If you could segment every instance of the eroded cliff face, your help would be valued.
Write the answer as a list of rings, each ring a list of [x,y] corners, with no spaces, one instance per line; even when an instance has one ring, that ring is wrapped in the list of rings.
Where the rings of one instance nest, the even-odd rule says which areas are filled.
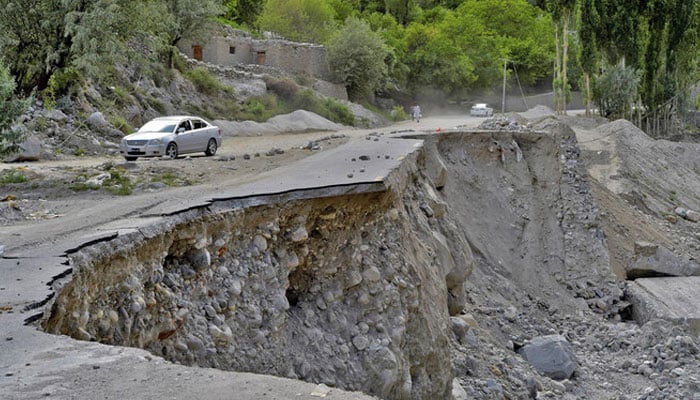
[[[451,221],[430,180],[423,175],[424,154],[420,153],[387,179],[388,190],[309,199],[291,200],[289,195],[266,199],[262,205],[242,207],[231,201],[165,218],[157,225],[82,249],[72,256],[73,274],[59,291],[43,324],[46,331],[110,344],[140,347],[179,363],[291,377],[374,394],[387,399],[450,398],[453,377],[449,343],[450,327],[449,316],[464,308],[464,282],[474,264],[466,240]]]
[[[47,331],[111,344],[140,347],[179,363],[291,377],[373,394],[385,399],[451,398],[453,385],[466,388],[473,398],[488,396],[496,385],[512,396],[528,396],[534,371],[514,352],[523,339],[563,330],[547,321],[554,319],[584,318],[592,311],[613,318],[626,304],[611,272],[605,240],[600,229],[600,218],[572,130],[544,120],[539,131],[453,132],[424,137],[424,144],[381,183],[252,198],[220,201],[166,218],[154,225],[83,249],[72,256],[73,274],[54,299],[43,325]]]

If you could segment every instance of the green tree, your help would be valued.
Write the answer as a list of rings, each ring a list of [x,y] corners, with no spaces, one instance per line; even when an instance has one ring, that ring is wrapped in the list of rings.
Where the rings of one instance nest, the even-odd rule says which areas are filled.
[[[330,36],[334,30],[334,10],[326,0],[267,0],[260,16],[257,22],[260,29],[277,33],[290,40],[317,43],[324,43]]]
[[[579,48],[579,59],[583,72],[583,84],[585,111],[585,116],[591,116],[592,91],[591,82],[591,78],[596,72],[600,57],[599,57],[596,31],[601,24],[601,19],[595,6],[595,0],[582,0],[580,20],[579,36],[581,40],[581,45]]]
[[[593,13],[605,17],[595,21],[595,33],[599,50],[604,54],[609,63],[615,64],[621,61],[626,65],[639,66],[640,56],[643,40],[640,29],[644,19],[644,3],[637,0],[597,0],[591,5],[587,5],[586,12]]]
[[[694,81],[691,77],[697,78],[698,55],[700,48],[697,42],[698,32],[698,11],[697,2],[692,0],[652,0],[647,3],[647,26],[649,38],[644,57],[643,65],[644,69],[642,80],[641,93],[642,100],[647,110],[651,113],[655,113],[657,109],[673,98],[683,94]]]
[[[554,64],[554,108],[557,114],[566,114],[566,105],[569,99],[569,91],[570,87],[568,74],[569,58],[569,45],[570,27],[578,5],[577,0],[546,0],[547,7],[552,14],[552,18],[554,22],[554,36],[556,44],[556,56]]]
[[[66,10],[61,1],[37,0],[15,1],[1,0],[0,5],[0,19],[3,23],[3,27],[0,31],[0,48],[4,59],[8,61],[11,74],[16,77],[20,90],[25,93],[29,93],[36,85],[41,89],[45,87],[52,72],[66,63],[72,42],[70,38],[64,35],[63,24],[63,18]]]
[[[442,90],[450,95],[473,84],[478,78],[475,61],[464,51],[464,47],[459,41],[476,38],[465,35],[465,31],[469,31],[470,23],[478,24],[478,21],[467,18],[458,18],[450,12],[438,25],[425,25],[417,23],[411,23],[406,30],[406,39],[408,47],[407,62],[410,69],[409,82],[409,90],[416,91],[423,87],[431,87]]]
[[[623,118],[630,115],[631,106],[638,96],[639,77],[638,72],[629,66],[625,66],[620,63],[608,69],[594,80],[593,95],[594,101],[598,104],[601,115],[607,118]]]
[[[483,34],[495,36],[495,44],[498,48],[517,69],[518,75],[521,82],[527,85],[535,83],[539,79],[551,75],[551,64],[554,57],[554,33],[550,16],[544,11],[533,6],[524,0],[515,1],[511,0],[466,0],[457,8],[456,13],[467,13],[476,17],[487,30]],[[504,60],[495,60],[500,67]],[[481,33],[475,31],[472,35]],[[499,72],[498,77],[503,77]]]
[[[212,0],[164,0],[165,12],[163,15],[165,23],[165,32],[156,32],[161,34],[165,34],[169,45],[171,46],[171,51],[168,58],[168,63],[172,68],[172,57],[177,51],[176,46],[184,36],[195,40],[202,39],[211,34],[214,27],[214,17],[221,15],[226,11],[220,1]]]
[[[231,21],[235,21],[236,23],[250,27],[254,26],[257,18],[263,10],[263,1],[259,0],[227,0],[225,3],[226,11],[224,15],[225,18]]]
[[[9,70],[5,65],[0,63],[0,156],[6,155],[15,152],[23,139],[23,135],[21,130],[13,126],[18,117],[24,113],[29,105],[30,99],[20,100],[15,97],[16,82],[10,74]]]
[[[170,55],[172,47],[185,35],[194,36],[205,31],[209,19],[223,10],[218,0],[176,0],[136,2],[129,0],[0,0],[0,18],[3,22],[3,28],[0,32],[0,50],[9,64],[11,73],[16,77],[20,90],[27,94],[35,88],[42,90],[47,87],[53,74],[75,70],[85,75],[97,77],[109,70],[106,66],[149,57],[153,53]]]
[[[349,96],[354,99],[362,99],[370,97],[385,81],[388,75],[388,68],[386,62],[388,51],[381,37],[370,29],[368,24],[356,18],[351,18],[346,21],[345,26],[334,35],[328,42],[328,61],[332,71],[347,87]]]
[[[373,31],[380,35],[389,50],[387,66],[389,78],[394,86],[398,86],[405,87],[409,79],[410,69],[406,63],[408,51],[406,39],[406,32],[404,27],[399,24],[393,17],[384,13],[372,12],[363,14],[363,20],[368,23]]]

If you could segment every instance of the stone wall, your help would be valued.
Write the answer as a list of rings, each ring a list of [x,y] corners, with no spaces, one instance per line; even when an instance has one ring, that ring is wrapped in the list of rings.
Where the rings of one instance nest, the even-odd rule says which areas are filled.
[[[292,74],[301,74],[328,81],[334,80],[328,65],[325,46],[313,44],[293,42],[281,39],[258,39],[237,32],[223,36],[212,36],[207,43],[195,42],[191,40],[183,40],[179,45],[180,50],[189,57],[196,58],[194,52],[194,46],[200,46],[202,50],[202,61],[225,66],[232,66],[242,64],[257,64],[271,66]]]

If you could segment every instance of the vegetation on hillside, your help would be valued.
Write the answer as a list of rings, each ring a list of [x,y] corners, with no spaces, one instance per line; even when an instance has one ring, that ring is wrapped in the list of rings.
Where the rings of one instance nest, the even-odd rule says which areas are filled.
[[[16,119],[25,111],[28,106],[29,100],[20,100],[15,97],[14,92],[16,85],[14,79],[10,76],[8,68],[0,63],[0,156],[16,151],[23,137],[23,132],[17,127],[13,125]]]
[[[17,84],[17,96],[27,96],[34,91],[50,106],[61,96],[73,96],[89,84],[127,87],[118,77],[119,65],[138,70],[135,76],[163,81],[177,65],[176,46],[183,37],[204,38],[220,21],[255,33],[272,30],[289,39],[327,44],[331,63],[338,79],[346,85],[353,100],[370,102],[374,94],[396,89],[413,96],[425,88],[441,91],[446,98],[459,99],[473,97],[475,93],[499,93],[504,76],[516,73],[523,86],[551,82],[557,99],[557,112],[564,112],[571,89],[583,89],[589,101],[603,102],[599,95],[607,84],[626,88],[617,99],[605,99],[606,104],[626,104],[610,108],[596,106],[612,117],[631,116],[632,110],[646,110],[647,117],[690,106],[689,88],[700,80],[700,0],[538,0],[197,0],[163,0],[140,2],[125,0],[0,0],[0,16],[4,28],[0,33],[0,56]],[[236,115],[264,115],[260,108],[276,105],[277,100],[290,105],[289,99],[259,99],[225,108]],[[200,91],[222,93],[197,71],[184,74],[197,82]]]

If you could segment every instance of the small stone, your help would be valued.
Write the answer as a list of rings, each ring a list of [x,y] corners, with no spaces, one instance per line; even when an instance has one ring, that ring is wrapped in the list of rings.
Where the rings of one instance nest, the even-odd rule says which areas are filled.
[[[674,368],[671,372],[677,376],[683,376],[686,374],[684,369],[683,369],[679,367],[678,368]]]
[[[379,270],[375,267],[373,266],[364,271],[362,275],[364,279],[370,282],[378,282],[381,278],[381,274]]]
[[[75,335],[74,337],[79,340],[88,341],[91,339],[91,335],[84,329],[82,328],[78,328],[76,331]]]
[[[310,394],[311,396],[318,397],[325,397],[330,393],[331,389],[331,388],[324,384],[318,384]]]
[[[391,221],[396,221],[399,217],[399,211],[395,208],[393,208],[388,211],[387,212],[387,218]]]
[[[260,235],[256,235],[254,238],[253,243],[256,248],[261,251],[263,251],[267,250],[268,245],[267,241],[264,237]]]
[[[294,242],[300,242],[304,241],[309,238],[308,237],[308,233],[305,227],[298,227],[291,235],[291,240]]]
[[[348,273],[348,275],[346,283],[346,288],[349,288],[357,285],[361,283],[363,279],[362,275],[358,272],[356,271],[352,271]]]
[[[369,342],[370,343],[368,338],[362,335],[356,335],[352,340],[353,345],[354,345],[357,350],[361,351],[365,349],[369,346]]]
[[[685,219],[686,219],[692,222],[700,222],[700,212],[697,212],[693,210],[689,210],[686,212]]]

